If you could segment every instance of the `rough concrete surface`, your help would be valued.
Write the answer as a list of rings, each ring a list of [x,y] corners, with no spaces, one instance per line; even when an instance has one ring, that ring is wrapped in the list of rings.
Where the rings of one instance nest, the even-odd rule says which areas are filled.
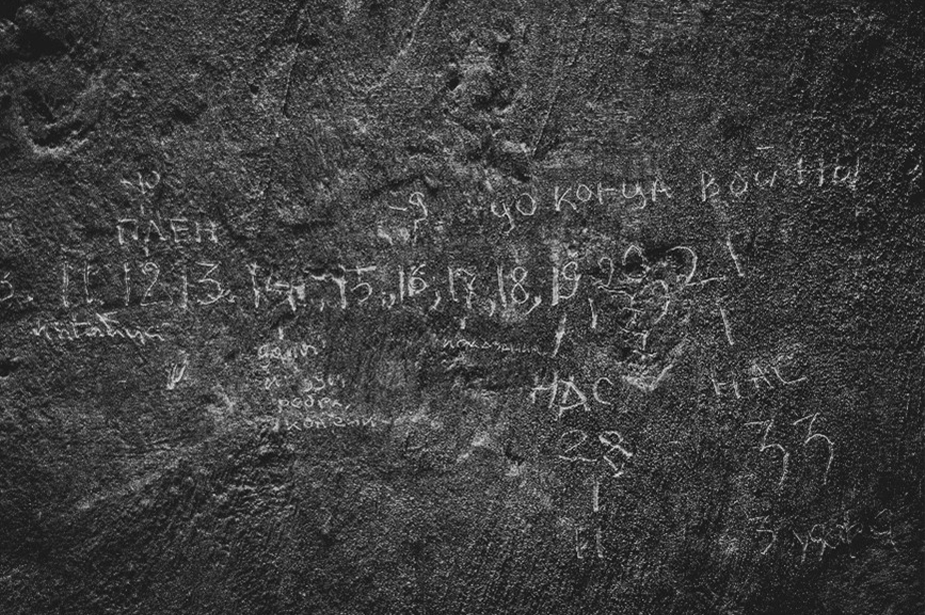
[[[923,200],[925,9],[919,1],[384,1],[3,0],[0,4],[0,612],[7,614],[323,614],[398,613],[907,614],[925,612],[923,404],[925,400],[925,204]]]

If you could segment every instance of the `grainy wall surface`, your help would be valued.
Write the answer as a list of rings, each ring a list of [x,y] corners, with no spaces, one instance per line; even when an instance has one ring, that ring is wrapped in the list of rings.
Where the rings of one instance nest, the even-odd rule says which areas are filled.
[[[332,614],[389,613],[907,614],[923,612],[923,447],[925,268],[923,104],[925,16],[921,2],[541,1],[6,0],[0,4],[0,612],[7,614]]]

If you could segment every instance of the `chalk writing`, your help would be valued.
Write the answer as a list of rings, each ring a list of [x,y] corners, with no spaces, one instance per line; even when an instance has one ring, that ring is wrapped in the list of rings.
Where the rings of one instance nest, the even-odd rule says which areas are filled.
[[[767,443],[768,435],[774,424],[773,420],[768,421],[755,421],[745,423],[745,426],[760,426],[763,430],[761,440],[758,448],[762,453],[768,451],[779,451],[781,455],[781,471],[778,486],[783,485],[787,473],[790,454],[783,446],[777,443]]]
[[[480,340],[457,335],[453,337],[446,337],[434,336],[434,344],[444,349],[461,349],[490,350],[502,353],[513,354],[533,355],[546,357],[551,356],[550,352],[544,351],[535,345],[531,346],[520,344],[501,342],[497,340]]]
[[[820,562],[828,552],[850,545],[862,537],[876,541],[897,551],[892,520],[893,514],[889,509],[883,509],[876,512],[869,512],[864,515],[868,520],[862,521],[854,511],[847,511],[820,522],[789,519],[776,519],[769,515],[748,518],[757,536],[759,555],[765,556],[774,552],[797,555],[801,564],[813,556]]]
[[[625,473],[626,463],[635,455],[627,447],[626,439],[618,432],[611,430],[605,431],[595,434],[597,438],[590,438],[588,433],[579,429],[572,429],[561,434],[558,441],[560,451],[558,455],[559,459],[567,461],[594,464],[601,462],[605,463],[612,478],[621,478]],[[595,502],[599,501],[595,494]]]
[[[172,365],[168,370],[168,375],[167,390],[175,390],[178,384],[183,380],[188,364],[188,357],[184,354],[181,361]]]
[[[292,417],[281,414],[275,417],[259,417],[256,422],[268,424],[273,430],[282,432],[339,429],[343,429],[352,427],[371,428],[390,425],[394,422],[387,418],[372,416],[350,416],[327,412],[319,414],[314,414],[297,417]]]
[[[599,559],[604,559],[604,552],[602,540],[602,532],[601,528],[592,528],[576,527],[574,530],[574,543],[577,559],[584,559],[587,551],[593,544],[585,537],[589,530],[593,530],[593,538],[594,556]]]
[[[165,342],[165,337],[157,331],[157,326],[139,327],[122,326],[112,313],[97,314],[93,320],[52,321],[38,324],[30,328],[32,335],[48,340],[71,341],[98,338],[121,338],[128,339],[139,345],[144,345],[149,341]]]
[[[319,347],[324,349],[325,343],[317,345],[304,342],[281,342],[275,343],[267,343],[260,346],[257,352],[257,357],[259,361],[273,360],[283,362],[291,362],[299,358],[314,357],[318,356],[320,351]]]
[[[172,245],[176,246],[189,243],[201,244],[205,242],[219,244],[217,223],[210,220],[198,220],[191,222],[188,218],[172,217],[165,220],[152,218],[143,219],[133,218],[120,218],[115,222],[116,238],[119,246],[140,246],[147,257],[153,244]]]
[[[709,378],[716,397],[724,397],[729,396],[739,400],[750,391],[754,392],[799,384],[807,381],[806,375],[795,378],[788,368],[782,363],[788,357],[780,356],[771,364],[753,361],[743,375],[729,377],[725,380],[719,380],[714,373],[710,373]],[[750,387],[745,383],[751,382]]]
[[[808,445],[817,443],[825,445],[827,454],[823,478],[823,484],[828,483],[828,477],[834,457],[834,445],[830,437],[815,430],[814,426],[819,416],[818,412],[796,420],[791,423],[792,427],[799,425],[806,427],[805,437],[798,443],[804,450]],[[789,464],[791,458],[790,450],[777,442],[768,442],[769,435],[774,426],[774,419],[765,421],[753,421],[745,423],[745,426],[756,426],[763,429],[760,443],[758,447],[760,452],[778,452],[781,459],[781,472],[778,487],[782,486],[787,476]]]
[[[810,187],[821,188],[826,186],[843,187],[855,192],[860,178],[860,158],[856,158],[850,163],[842,164],[827,161],[820,157],[811,161],[801,156],[797,160],[776,166],[773,170],[738,170],[729,175],[721,176],[710,171],[702,170],[700,176],[700,195],[703,202],[715,199],[724,199],[729,198],[739,200],[746,198],[750,193],[785,187]]]
[[[276,398],[276,404],[279,409],[291,408],[296,409],[311,409],[316,407],[322,409],[329,409],[340,408],[345,410],[349,410],[350,404],[344,404],[337,400],[329,397],[321,397],[317,398],[313,395],[304,395],[304,396],[288,398]]]
[[[517,192],[492,198],[488,206],[491,214],[495,217],[503,220],[507,227],[505,232],[509,234],[525,219],[534,217],[538,213],[548,212],[561,215],[571,212],[578,212],[583,208],[597,207],[606,208],[625,203],[635,210],[645,209],[650,203],[656,203],[661,199],[673,199],[673,192],[664,179],[655,178],[650,180],[637,182],[622,180],[619,184],[607,185],[600,181],[584,183],[580,182],[563,185],[554,185],[548,193],[542,194],[526,192]]]
[[[13,285],[9,280],[10,272],[5,272],[0,278],[0,305],[12,299],[15,295],[15,291]]]

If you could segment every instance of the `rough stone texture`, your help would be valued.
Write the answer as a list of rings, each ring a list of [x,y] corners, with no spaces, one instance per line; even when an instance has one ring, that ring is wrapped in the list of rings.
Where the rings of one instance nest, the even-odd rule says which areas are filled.
[[[925,16],[920,1],[487,2],[346,0],[342,2],[7,0],[0,5],[0,610],[4,613],[557,613],[923,613],[923,526],[923,104]]]

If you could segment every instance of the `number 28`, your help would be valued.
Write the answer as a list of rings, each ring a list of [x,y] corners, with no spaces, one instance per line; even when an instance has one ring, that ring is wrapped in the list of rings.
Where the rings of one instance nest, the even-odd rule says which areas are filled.
[[[593,440],[582,430],[573,429],[562,434],[559,439],[560,452],[557,457],[566,461],[586,463],[595,463],[602,460],[609,466],[615,479],[625,475],[625,465],[634,455],[626,446],[626,440],[619,432],[611,430],[600,432],[597,436],[597,442],[604,448],[603,452],[597,451]]]

